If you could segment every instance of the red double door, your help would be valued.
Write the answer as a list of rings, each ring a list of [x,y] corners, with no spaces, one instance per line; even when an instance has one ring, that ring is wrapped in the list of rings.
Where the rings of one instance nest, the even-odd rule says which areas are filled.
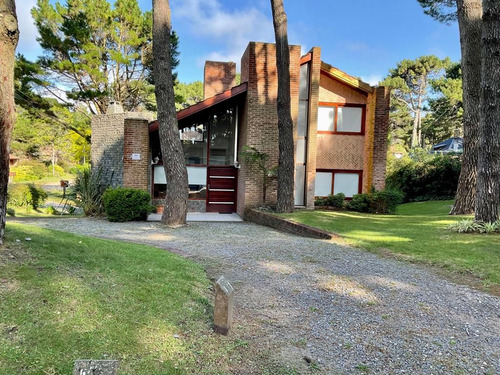
[[[236,212],[237,186],[237,169],[233,167],[208,167],[207,174],[207,192],[206,211],[210,212],[229,213]]]

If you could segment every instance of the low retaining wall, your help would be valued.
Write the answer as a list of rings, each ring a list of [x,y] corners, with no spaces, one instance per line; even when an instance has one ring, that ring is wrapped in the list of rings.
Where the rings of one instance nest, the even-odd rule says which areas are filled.
[[[331,239],[338,236],[334,234],[312,227],[303,224],[297,223],[275,215],[255,209],[248,209],[245,214],[245,220],[253,222],[257,224],[266,226],[285,232],[305,237],[321,239]]]

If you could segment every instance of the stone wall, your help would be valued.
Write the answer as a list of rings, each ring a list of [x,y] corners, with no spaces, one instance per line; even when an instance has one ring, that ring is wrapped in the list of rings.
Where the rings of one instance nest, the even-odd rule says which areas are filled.
[[[124,185],[124,151],[125,119],[139,119],[150,120],[150,114],[130,112],[126,112],[120,113],[96,115],[92,117],[91,126],[92,135],[91,138],[92,145],[91,152],[91,161],[94,168],[101,170],[101,180],[108,185],[116,187]],[[148,148],[150,143],[146,140],[145,144]],[[150,169],[146,167],[146,173]]]

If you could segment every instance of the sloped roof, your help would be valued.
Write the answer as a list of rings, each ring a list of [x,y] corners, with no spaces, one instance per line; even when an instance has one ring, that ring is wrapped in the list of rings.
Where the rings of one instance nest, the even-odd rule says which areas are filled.
[[[371,85],[359,79],[344,72],[337,68],[333,67],[333,66],[322,61],[321,64],[321,72],[349,86],[360,90],[367,93],[373,93],[375,89]]]
[[[237,86],[231,88],[219,94],[204,100],[177,112],[177,119],[180,120],[211,107],[224,101],[228,100],[246,92],[247,90],[247,83],[245,82]],[[158,129],[158,121],[156,120],[149,125],[149,131],[154,131]]]

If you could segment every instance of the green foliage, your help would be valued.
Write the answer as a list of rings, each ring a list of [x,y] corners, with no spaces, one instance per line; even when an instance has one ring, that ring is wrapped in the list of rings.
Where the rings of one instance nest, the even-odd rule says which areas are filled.
[[[418,0],[418,1],[424,10],[424,13],[428,15],[441,22],[448,23],[456,20],[457,18],[456,0]]]
[[[269,154],[260,151],[254,147],[244,146],[240,156],[245,164],[256,166],[262,174],[262,186],[263,204],[266,205],[266,193],[268,187],[276,177],[277,171],[277,166],[269,166]]]
[[[107,187],[101,180],[101,170],[97,171],[91,168],[89,164],[80,171],[77,174],[71,195],[73,195],[79,207],[83,209],[85,215],[88,216],[101,215],[103,212],[102,196]]]
[[[449,230],[460,233],[481,233],[490,234],[495,233],[500,231],[500,220],[492,223],[488,223],[478,222],[473,219],[463,219],[452,224],[448,226]]]
[[[146,220],[149,213],[152,212],[151,198],[150,194],[142,190],[127,188],[115,188],[111,189],[107,189],[103,196],[103,200],[106,214],[109,221],[118,222],[123,222],[135,220]]]
[[[429,154],[427,150],[415,150],[411,154],[400,159],[395,159],[394,164],[389,170],[386,181],[387,187],[396,190],[403,192],[405,202],[437,199],[448,199],[453,198],[455,194],[461,167],[460,157],[455,155],[435,154]]]
[[[15,217],[16,215],[14,214],[16,214],[14,209],[12,208],[7,208],[6,212],[8,216]]]
[[[186,83],[176,82],[174,89],[175,93],[175,101],[176,109],[178,110],[186,108],[203,100],[203,85],[201,81],[197,81],[190,83]]]
[[[51,205],[46,208],[46,213],[50,215],[57,215],[60,213]]]
[[[351,211],[362,212],[368,212],[370,211],[370,207],[371,201],[370,196],[367,192],[362,194],[357,194],[353,196],[351,200],[347,202],[346,207],[347,209]]]
[[[351,200],[347,202],[346,208],[351,211],[366,213],[383,214],[392,214],[396,212],[396,208],[403,201],[403,195],[400,191],[388,189],[379,191],[373,189],[370,193],[356,194]]]
[[[58,88],[64,90],[68,98],[75,102],[84,103],[91,112],[104,113],[110,98],[121,102],[126,110],[137,110],[148,105],[148,97],[152,89],[152,77],[151,73],[152,61],[152,11],[143,12],[140,8],[137,0],[115,0],[113,8],[107,0],[92,0],[84,1],[74,0],[54,4],[49,0],[38,0],[32,14],[40,35],[39,42],[44,51],[44,56],[38,60],[44,72],[48,74],[51,81],[61,82]],[[174,68],[178,63],[177,37],[174,33],[172,37],[172,63]]]
[[[10,171],[15,173],[14,182],[31,182],[42,179],[46,174],[47,172],[45,164],[35,160],[24,160],[19,162],[13,167],[11,167]]]
[[[38,209],[38,207],[44,203],[48,196],[46,192],[42,188],[38,188],[33,184],[13,184],[9,185],[8,196],[8,204],[18,207],[24,207],[28,213],[32,209]]]
[[[329,195],[328,197],[322,198],[317,198],[315,201],[315,205],[318,206],[325,206],[339,208],[343,208],[344,206],[345,196],[343,193],[339,193],[335,195]]]
[[[422,56],[414,60],[403,60],[397,64],[396,68],[390,69],[389,74],[381,84],[392,88],[391,95],[391,101],[392,105],[391,114],[391,128],[394,130],[403,129],[406,136],[398,138],[393,135],[393,141],[399,139],[406,142],[411,138],[411,143],[406,145],[413,147],[422,146],[422,135],[421,120],[423,117],[424,106],[429,97],[428,91],[432,81],[441,78],[451,63],[449,58],[442,60],[435,56],[432,55],[428,56]]]

